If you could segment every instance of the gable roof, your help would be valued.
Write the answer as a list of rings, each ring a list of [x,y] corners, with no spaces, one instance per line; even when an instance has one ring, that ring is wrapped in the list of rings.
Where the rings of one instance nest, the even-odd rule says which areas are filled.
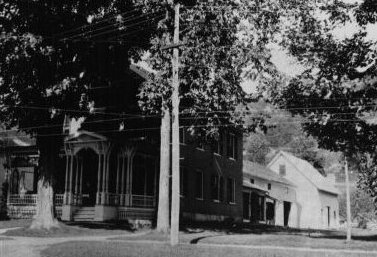
[[[320,174],[318,170],[313,167],[310,163],[291,154],[284,151],[279,151],[278,153],[273,159],[266,167],[270,167],[279,157],[282,157],[289,161],[293,166],[295,166],[298,171],[305,177],[319,190],[333,194],[339,194],[339,192],[337,188],[328,181],[325,177]]]
[[[294,186],[290,181],[276,173],[264,166],[257,163],[252,162],[245,160],[243,162],[243,176],[250,177],[256,177],[264,180],[271,181],[287,185]]]

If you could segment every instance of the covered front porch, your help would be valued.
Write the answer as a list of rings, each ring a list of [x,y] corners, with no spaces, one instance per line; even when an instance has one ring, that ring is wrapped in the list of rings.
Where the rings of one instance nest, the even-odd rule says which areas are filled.
[[[120,142],[115,142],[101,135],[86,131],[80,131],[65,140],[64,149],[61,154],[61,160],[57,166],[60,167],[56,174],[55,193],[54,198],[55,216],[66,221],[82,221],[129,220],[151,221],[155,214],[158,170],[158,160],[149,143],[142,140],[132,140]],[[38,155],[36,150],[32,152],[24,154],[25,158],[33,160],[30,165],[24,165],[25,162],[18,161],[20,157],[14,153],[9,158],[10,167],[8,174],[9,184],[7,198],[7,204],[8,216],[12,218],[31,218],[36,212],[37,194],[35,185],[37,177],[34,169],[38,170],[37,163]],[[33,168],[30,177],[23,174]]]
[[[243,183],[244,186],[243,191],[243,218],[244,222],[249,222],[255,224],[262,224],[275,225],[275,221],[276,217],[275,213],[276,211],[277,200],[269,195],[269,192],[263,188],[255,184],[252,184],[245,180]]]
[[[105,221],[106,220],[152,220],[154,216],[156,204],[156,197],[157,161],[155,157],[147,152],[136,143],[129,142],[122,144],[112,142],[107,138],[101,135],[86,131],[79,131],[78,133],[68,138],[65,142],[65,183],[61,219],[66,221],[83,220]]]

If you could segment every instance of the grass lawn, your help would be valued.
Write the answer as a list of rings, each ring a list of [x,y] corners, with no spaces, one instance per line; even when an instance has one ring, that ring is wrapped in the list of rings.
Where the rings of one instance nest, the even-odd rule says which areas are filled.
[[[250,249],[231,247],[226,247],[209,246],[186,244],[175,247],[170,247],[169,245],[160,243],[141,243],[136,241],[131,243],[125,242],[98,242],[73,241],[64,243],[52,245],[40,252],[42,257],[100,257],[104,256],[111,257],[159,257],[179,257],[183,256],[192,257],[205,257],[209,256],[238,257],[296,257],[353,257],[366,256],[358,254],[339,252],[340,253],[330,252],[326,253],[322,252],[306,252],[290,250],[256,249]]]
[[[30,226],[31,222],[31,219],[15,219],[13,220],[0,220],[0,229],[10,228],[17,227],[25,227]]]
[[[348,244],[345,241],[345,239],[329,238],[318,236],[320,237],[310,237],[307,235],[292,235],[276,234],[272,235],[268,234],[261,235],[249,234],[247,235],[228,235],[224,236],[222,235],[211,237],[201,239],[199,243],[227,244],[246,245],[257,245],[274,246],[297,247],[304,247],[316,249],[316,248],[327,249],[339,249],[360,250],[377,251],[377,246],[376,242],[369,241],[355,240]]]
[[[29,229],[30,223],[25,226],[21,228],[7,231],[1,235],[10,236],[38,237],[60,237],[83,236],[97,236],[118,235],[122,235],[129,234],[133,232],[128,225],[124,224],[110,223],[60,223],[60,228],[54,228],[50,230],[41,230]]]
[[[377,251],[377,231],[359,230],[355,229],[353,232],[353,241],[348,244],[345,243],[346,235],[344,231],[325,231],[318,233],[277,231],[269,231],[265,232],[249,230],[229,231],[224,231],[218,230],[214,231],[202,229],[203,230],[186,230],[180,232],[180,242],[184,243],[195,244],[207,243],[214,244],[256,245],[269,246],[301,247],[317,249],[329,249],[337,249],[360,250]],[[151,233],[133,237],[124,236],[111,238],[115,240],[124,240],[129,241],[146,240],[153,241],[168,242],[168,237],[152,231]]]

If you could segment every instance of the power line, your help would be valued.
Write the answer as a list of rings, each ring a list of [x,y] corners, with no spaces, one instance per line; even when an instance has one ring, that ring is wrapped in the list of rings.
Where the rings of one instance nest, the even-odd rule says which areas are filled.
[[[110,17],[100,20],[100,21],[78,27],[64,31],[53,36],[57,37],[61,36],[64,34],[65,34],[77,31],[82,29],[86,29],[103,23],[115,18],[118,16],[121,16],[135,12],[142,11],[142,9],[135,9],[133,10],[121,13],[113,14],[112,13]]]
[[[91,30],[66,37],[61,39],[62,41],[73,40],[78,37],[83,37],[87,36],[92,37],[96,37],[114,32],[119,31],[121,27],[131,28],[136,26],[156,19],[164,16],[166,15],[162,14],[161,15],[141,21],[135,23],[127,24],[119,23],[115,22],[106,26],[99,28],[96,29],[92,31]],[[132,20],[136,20],[148,14],[144,14],[137,17],[134,19],[129,19]],[[95,34],[91,35],[87,35],[90,34],[93,33]],[[120,26],[116,27],[114,27],[118,25]],[[98,32],[99,33],[94,33],[96,32]],[[155,12],[158,13],[160,12]],[[129,20],[124,20],[127,21]]]

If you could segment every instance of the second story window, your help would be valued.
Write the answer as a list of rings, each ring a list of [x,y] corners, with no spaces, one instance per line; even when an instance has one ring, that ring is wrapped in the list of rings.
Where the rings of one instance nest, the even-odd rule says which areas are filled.
[[[271,185],[272,184],[268,183],[268,190],[271,190]]]
[[[201,150],[204,150],[204,144],[200,139],[197,143],[197,148]]]
[[[181,127],[179,132],[180,144],[186,144],[186,129],[183,127]]]
[[[219,131],[219,136],[217,140],[215,140],[213,146],[213,150],[215,154],[222,155],[223,153],[223,138],[221,133]]]
[[[233,133],[229,133],[227,139],[227,156],[233,159],[237,160],[238,154],[238,147],[237,136]]]
[[[180,196],[182,197],[186,197],[188,193],[188,173],[186,168],[182,166],[180,168]]]
[[[286,174],[286,166],[284,164],[280,164],[282,165],[279,165],[279,173],[281,176],[285,176]]]
[[[250,179],[250,183],[253,184],[254,184],[254,179]]]

